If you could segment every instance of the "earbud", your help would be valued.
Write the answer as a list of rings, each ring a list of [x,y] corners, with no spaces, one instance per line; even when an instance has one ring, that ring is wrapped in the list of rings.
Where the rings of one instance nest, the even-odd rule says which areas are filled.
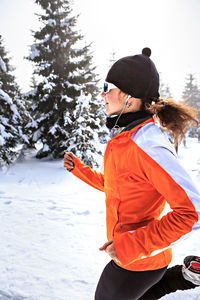
[[[130,107],[130,103],[129,105],[128,100],[132,97],[129,95],[126,100],[126,103],[125,104],[128,109]]]

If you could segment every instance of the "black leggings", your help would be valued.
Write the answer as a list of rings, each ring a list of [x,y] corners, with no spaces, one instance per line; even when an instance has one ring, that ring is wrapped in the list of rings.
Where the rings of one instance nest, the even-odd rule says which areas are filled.
[[[148,271],[129,271],[120,267],[116,265],[114,261],[108,263],[103,271],[99,281],[97,287],[95,295],[95,300],[154,300],[159,299],[163,296],[169,293],[174,292],[179,289],[180,290],[190,289],[196,287],[195,285],[188,281],[183,278],[181,270],[182,266],[176,266],[169,269],[166,267],[158,270]]]

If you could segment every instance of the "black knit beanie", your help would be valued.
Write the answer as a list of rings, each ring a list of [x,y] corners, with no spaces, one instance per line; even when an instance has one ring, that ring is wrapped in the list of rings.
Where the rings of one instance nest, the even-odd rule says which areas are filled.
[[[107,74],[106,81],[113,84],[117,87],[122,91],[136,98],[146,99],[155,98],[159,98],[159,75],[154,64],[150,58],[151,52],[150,48],[145,48],[142,50],[142,54],[138,55],[124,57],[115,62]]]

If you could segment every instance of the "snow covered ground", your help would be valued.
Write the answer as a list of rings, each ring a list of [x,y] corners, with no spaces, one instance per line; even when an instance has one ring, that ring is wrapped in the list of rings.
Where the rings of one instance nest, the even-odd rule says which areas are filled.
[[[110,258],[97,249],[106,241],[105,228],[105,217],[104,194],[91,188],[74,177],[63,168],[63,162],[59,160],[52,161],[36,160],[33,152],[27,154],[24,160],[17,163],[8,168],[3,168],[0,172],[0,266],[1,273],[0,278],[0,300],[78,300],[92,300],[96,284],[103,268]],[[188,139],[187,147],[180,150],[180,158],[200,189],[200,143],[195,139]],[[175,247],[172,265],[182,263],[183,258],[187,255],[193,254],[200,255],[200,236],[195,235]],[[175,293],[163,298],[164,299],[200,300],[200,288],[193,290]]]

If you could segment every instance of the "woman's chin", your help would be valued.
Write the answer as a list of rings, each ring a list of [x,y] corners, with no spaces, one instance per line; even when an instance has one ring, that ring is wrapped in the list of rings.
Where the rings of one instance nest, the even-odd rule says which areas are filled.
[[[118,115],[119,114],[114,111],[113,112],[108,110],[105,111],[105,112],[107,116],[108,116]]]
[[[105,111],[105,113],[108,117],[109,116],[112,114],[107,108]]]

